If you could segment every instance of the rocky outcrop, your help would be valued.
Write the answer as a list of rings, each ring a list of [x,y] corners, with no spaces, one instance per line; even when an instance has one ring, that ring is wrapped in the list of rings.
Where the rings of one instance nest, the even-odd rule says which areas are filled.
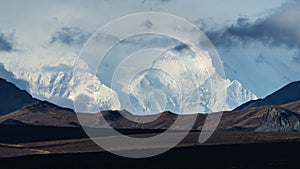
[[[282,108],[276,107],[272,107],[267,110],[267,111],[263,116],[261,120],[261,124],[260,125],[255,131],[274,132],[285,132],[300,131],[300,115],[298,114]]]

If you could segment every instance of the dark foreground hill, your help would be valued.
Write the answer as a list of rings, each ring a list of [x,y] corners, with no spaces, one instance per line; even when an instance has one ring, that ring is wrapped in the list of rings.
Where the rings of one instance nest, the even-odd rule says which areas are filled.
[[[18,88],[13,84],[5,80],[0,78],[0,115],[4,115],[17,110],[24,106],[34,102],[36,101],[30,94],[23,90],[21,90]]]
[[[262,99],[254,100],[247,102],[236,108],[235,110],[240,110],[247,109],[253,107],[268,106],[275,105],[279,105],[286,104],[292,102],[294,102],[300,100],[300,81],[295,81],[285,86],[273,93]]]

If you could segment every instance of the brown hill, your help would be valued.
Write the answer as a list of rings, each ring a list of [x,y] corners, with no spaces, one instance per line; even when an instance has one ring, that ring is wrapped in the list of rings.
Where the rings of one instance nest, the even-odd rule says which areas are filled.
[[[72,110],[63,108],[60,107],[45,101],[37,101],[14,112],[0,117],[0,124],[17,124],[22,125],[27,124],[33,125],[56,126],[74,126],[72,127],[80,126],[76,115]],[[298,113],[300,110],[300,101],[299,101],[279,106],[267,106],[254,108],[250,108],[245,110],[239,110],[224,112],[218,127],[218,130],[232,130],[251,131],[255,130],[263,125],[263,119],[271,110],[277,112],[283,112],[283,114],[279,114],[279,118],[284,119],[286,112],[288,116],[293,116],[293,124],[300,120]],[[172,125],[177,118],[188,118],[190,115],[179,115],[168,112],[164,112],[154,121],[147,123],[141,123],[133,122],[122,116],[119,111],[103,111],[102,114],[110,126],[119,129],[167,129]],[[96,114],[83,114],[79,114],[83,123],[90,127],[105,128],[104,123],[99,120],[100,113]],[[198,114],[193,130],[198,130],[202,128],[207,115],[205,114]],[[121,112],[132,118],[139,118],[142,116],[135,116],[125,111]],[[184,129],[185,124],[179,124],[175,128],[180,130]],[[155,115],[147,115],[142,118],[149,118],[153,119]]]
[[[15,123],[22,124],[34,125],[55,126],[79,126],[79,124],[75,113],[70,109],[62,108],[46,101],[37,101],[35,102],[30,104],[14,112],[10,113],[6,115],[0,116],[0,123],[3,124],[17,124]]]
[[[257,128],[261,125],[263,116],[268,113],[268,111],[275,108],[282,108],[288,111],[289,112],[300,114],[300,101],[296,101],[290,103],[281,105],[273,106],[265,106],[249,108],[244,110],[237,110],[226,112],[224,112],[221,121],[219,125],[219,129],[224,130],[253,130]]]

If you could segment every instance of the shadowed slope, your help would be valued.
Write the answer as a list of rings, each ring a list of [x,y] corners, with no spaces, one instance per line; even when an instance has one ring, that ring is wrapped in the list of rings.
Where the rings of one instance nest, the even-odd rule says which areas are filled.
[[[4,115],[17,110],[24,106],[34,102],[37,101],[36,99],[32,98],[32,96],[25,91],[21,90],[18,88],[13,84],[5,80],[0,78],[0,115]]]

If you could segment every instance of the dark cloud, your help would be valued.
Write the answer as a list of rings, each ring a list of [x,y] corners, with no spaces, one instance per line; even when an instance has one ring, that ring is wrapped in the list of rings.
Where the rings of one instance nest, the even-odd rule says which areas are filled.
[[[151,21],[150,20],[146,20],[145,23],[144,23],[140,26],[145,27],[148,29],[151,29],[153,25]]]
[[[81,29],[77,27],[62,27],[54,33],[51,38],[50,43],[59,43],[71,46],[82,46],[90,36],[91,34],[86,32]]]
[[[281,6],[280,8],[272,10],[268,16],[263,18],[259,18],[253,21],[248,18],[241,18],[237,19],[236,23],[228,27],[223,28],[218,30],[210,31],[205,32],[214,45],[227,47],[239,45],[243,46],[259,42],[267,46],[283,46],[289,48],[300,48],[300,1],[289,1]]]
[[[13,33],[6,35],[2,33],[0,33],[0,51],[4,51],[9,52],[13,50],[14,42],[14,33]]]
[[[181,44],[176,46],[173,48],[175,51],[182,51],[184,49],[190,48],[185,44]]]

